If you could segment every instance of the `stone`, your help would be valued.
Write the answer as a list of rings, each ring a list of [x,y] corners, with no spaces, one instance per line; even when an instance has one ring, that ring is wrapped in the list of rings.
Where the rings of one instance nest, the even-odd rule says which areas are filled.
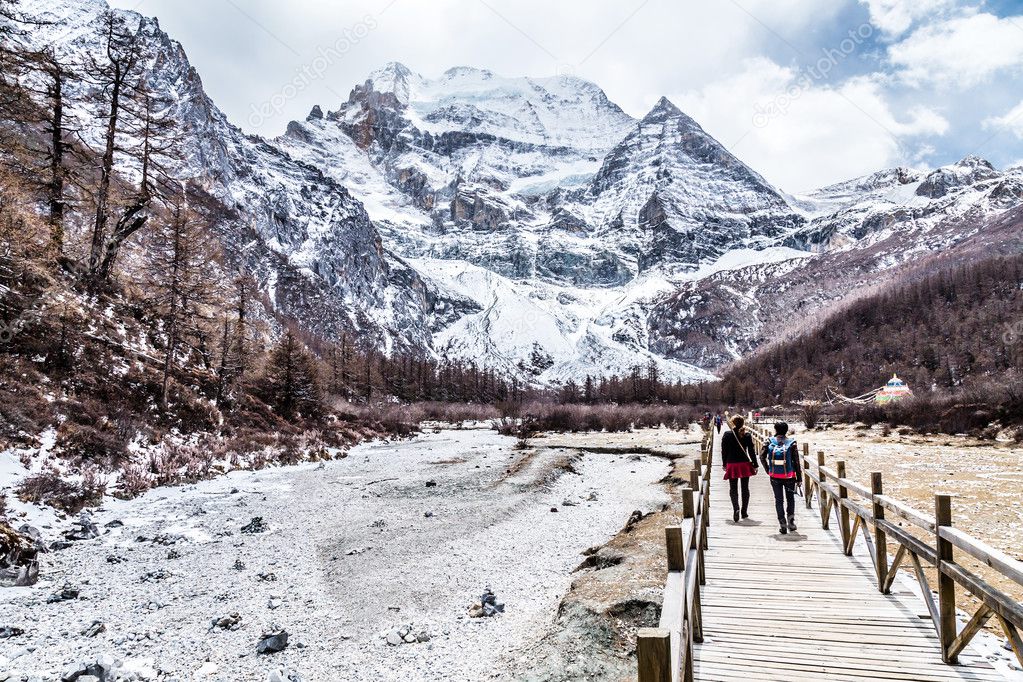
[[[213,627],[217,627],[226,630],[236,630],[241,626],[242,618],[239,613],[235,612],[230,614],[213,620]]]
[[[99,530],[88,513],[83,511],[78,518],[70,530],[64,532],[64,539],[71,541],[80,541],[94,539],[100,535]]]
[[[429,480],[425,482],[425,487],[435,487],[437,486],[437,482],[433,480]]]
[[[66,667],[61,674],[61,682],[73,682],[79,679],[83,675],[87,674],[88,670],[88,664],[85,662],[76,662]]]
[[[264,634],[257,645],[257,654],[268,654],[282,651],[287,648],[289,635],[286,631],[282,630],[276,633]]]
[[[387,633],[386,640],[387,644],[392,646],[396,646],[402,643],[403,637],[399,634],[398,630],[393,630]]]
[[[65,583],[61,590],[53,594],[47,598],[47,603],[55,603],[77,599],[80,594],[79,590],[68,583]]]
[[[424,513],[424,517],[427,518],[432,518],[434,515],[435,514],[431,511],[427,511]]]
[[[81,633],[87,637],[94,637],[106,631],[106,625],[101,621],[95,620]]]
[[[24,634],[24,630],[20,628],[12,626],[2,626],[0,629],[0,639],[5,639],[19,636]]]
[[[421,643],[430,641],[431,636],[427,631],[422,631],[416,636],[416,640]]]
[[[556,513],[559,511],[557,507],[551,507],[549,512]]]
[[[269,529],[268,525],[264,522],[263,517],[253,517],[248,524],[247,524],[240,529],[242,533],[251,534],[256,534],[265,532]]]
[[[148,572],[142,575],[140,579],[141,582],[146,582],[161,581],[171,577],[172,574],[163,569],[157,569],[157,570]]]
[[[107,528],[117,528],[125,526],[123,522],[115,519],[108,522],[103,525]]]
[[[577,506],[577,503],[571,500],[566,499],[562,502],[562,506],[570,507],[573,506]]]

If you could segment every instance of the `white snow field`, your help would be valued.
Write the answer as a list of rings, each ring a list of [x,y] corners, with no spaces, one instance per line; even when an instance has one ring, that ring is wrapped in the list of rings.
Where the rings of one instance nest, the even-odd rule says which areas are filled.
[[[110,654],[144,679],[223,681],[285,679],[291,670],[303,680],[436,680],[517,679],[515,650],[541,637],[552,622],[584,549],[604,542],[620,530],[633,510],[652,511],[668,500],[658,481],[668,472],[668,460],[556,449],[516,450],[514,440],[484,428],[432,432],[411,440],[358,446],[344,460],[238,473],[196,485],[154,490],[133,501],[110,500],[92,516],[104,535],[43,556],[38,585],[0,591],[0,626],[22,627],[26,634],[0,641],[0,671],[15,679],[55,680],[72,663]],[[494,618],[468,618],[468,606],[490,585],[507,610]],[[287,629],[290,645],[282,652],[260,656],[255,651],[262,632]],[[383,636],[404,624],[430,635],[429,642],[389,645]],[[81,590],[77,600],[46,603],[67,582]],[[242,617],[239,630],[212,627],[212,620],[235,613]],[[262,517],[269,529],[252,535],[240,531],[254,517]],[[41,529],[47,540],[55,540],[70,520]],[[106,631],[91,637],[82,633],[95,621],[103,621]]]

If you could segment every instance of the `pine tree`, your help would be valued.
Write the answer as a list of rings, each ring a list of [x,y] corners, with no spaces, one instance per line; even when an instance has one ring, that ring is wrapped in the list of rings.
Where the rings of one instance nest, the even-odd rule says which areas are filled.
[[[320,416],[322,409],[322,399],[320,381],[315,359],[298,337],[293,330],[289,328],[271,353],[267,366],[265,379],[267,400],[274,405],[278,413],[286,418]]]

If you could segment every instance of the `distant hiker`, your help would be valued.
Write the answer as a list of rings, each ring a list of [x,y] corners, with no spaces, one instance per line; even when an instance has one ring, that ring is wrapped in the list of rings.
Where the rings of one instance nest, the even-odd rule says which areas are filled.
[[[766,442],[761,453],[761,460],[771,480],[780,527],[781,534],[797,530],[795,519],[795,490],[802,477],[801,467],[795,439],[787,439],[788,423],[778,421],[775,425],[775,435]]]
[[[717,432],[720,434],[723,420],[721,414],[716,414],[714,421],[716,428]]]
[[[745,419],[737,416],[732,420],[729,430],[725,432],[721,439],[722,462],[725,470],[724,479],[729,481],[729,492],[733,508],[733,521],[738,522],[740,518],[747,519],[750,495],[749,488],[749,478],[756,474],[758,468],[755,457],[755,448],[751,434],[745,429]],[[739,496],[741,486],[741,508]]]

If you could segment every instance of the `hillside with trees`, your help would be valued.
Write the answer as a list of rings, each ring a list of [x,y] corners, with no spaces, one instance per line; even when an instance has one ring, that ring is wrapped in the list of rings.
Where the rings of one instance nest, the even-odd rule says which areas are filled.
[[[931,265],[928,273],[891,286],[879,293],[865,297],[832,314],[818,327],[798,337],[770,347],[731,366],[719,385],[720,396],[728,403],[751,405],[766,405],[804,400],[824,400],[829,390],[847,396],[856,396],[878,387],[895,373],[907,382],[921,401],[950,401],[974,406],[989,417],[1017,420],[1023,418],[1023,402],[1020,389],[1023,366],[1023,254],[961,262],[942,268]]]
[[[329,446],[346,446],[367,437],[410,432],[416,421],[386,405],[418,401],[492,402],[522,398],[524,388],[476,365],[396,352],[388,354],[347,334],[324,339],[283,314],[257,285],[254,275],[222,251],[215,226],[233,218],[230,210],[204,191],[202,178],[177,178],[172,171],[182,131],[163,113],[168,108],[149,87],[139,55],[141,35],[114,12],[107,13],[103,46],[80,63],[65,63],[52,52],[27,50],[18,34],[25,22],[0,22],[0,298],[0,446],[38,451],[38,473],[21,492],[23,498],[73,509],[98,496],[104,474],[124,472],[113,492],[132,496],[150,486],[208,477],[222,466],[244,466],[322,456]],[[2,17],[17,17],[18,4],[0,0]],[[103,140],[100,149],[82,140]],[[371,412],[364,405],[385,405]]]

